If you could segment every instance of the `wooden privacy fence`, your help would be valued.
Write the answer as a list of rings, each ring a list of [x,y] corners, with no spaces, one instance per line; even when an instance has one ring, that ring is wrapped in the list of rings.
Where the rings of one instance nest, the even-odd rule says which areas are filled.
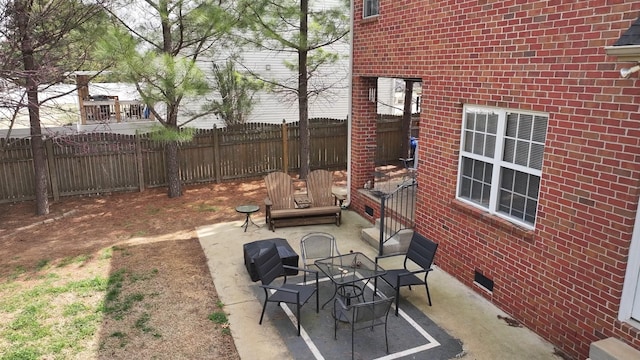
[[[152,140],[148,134],[130,135],[107,133],[91,133],[58,137],[46,140],[45,145],[49,186],[49,195],[56,199],[66,196],[142,190],[147,187],[167,186],[164,148],[162,143]],[[191,142],[180,144],[180,173],[184,184],[227,181],[237,179],[263,176],[273,171],[298,171],[300,162],[299,153],[299,123],[279,124],[249,123],[225,128],[198,131]],[[0,203],[35,199],[34,175],[30,139],[0,139]],[[347,122],[343,120],[323,119],[311,119],[309,127],[311,136],[310,151],[310,168],[345,169],[347,164]],[[380,134],[376,160],[392,162],[399,158],[400,116],[394,120],[379,120]]]
[[[152,140],[148,134],[138,135],[128,135],[108,133],[89,133],[47,139],[45,145],[49,183],[49,194],[55,199],[64,196],[142,190],[146,187],[167,186],[164,148],[162,143]],[[273,171],[294,171],[299,169],[298,123],[274,124],[250,123],[239,126],[198,131],[191,142],[180,144],[180,172],[183,183],[221,182],[228,180],[262,176]],[[0,139],[0,202],[13,202],[34,199],[34,175],[30,139]],[[347,153],[347,124],[345,120],[312,119],[309,126],[311,135],[311,168],[346,169]]]
[[[386,115],[378,117],[377,122],[376,139],[377,143],[376,158],[376,165],[397,164],[400,157],[406,157],[406,155],[401,154],[401,142],[406,139],[401,134],[401,122],[402,118],[398,116]],[[411,135],[418,138],[419,120],[419,114],[412,115]]]

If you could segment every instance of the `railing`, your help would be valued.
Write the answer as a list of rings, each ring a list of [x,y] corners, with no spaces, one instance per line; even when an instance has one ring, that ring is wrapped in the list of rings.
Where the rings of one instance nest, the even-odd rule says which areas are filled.
[[[413,179],[409,179],[402,183],[393,191],[387,194],[381,195],[380,212],[380,232],[379,255],[383,255],[384,244],[405,229],[413,229],[415,222],[415,209],[416,203],[415,190],[417,186],[417,182]]]
[[[86,100],[82,102],[81,120],[83,124],[94,122],[108,122],[113,121],[117,122],[126,121],[137,119],[147,119],[152,120],[153,116],[149,111],[145,111],[145,104],[137,100],[118,100],[117,96],[96,100]]]

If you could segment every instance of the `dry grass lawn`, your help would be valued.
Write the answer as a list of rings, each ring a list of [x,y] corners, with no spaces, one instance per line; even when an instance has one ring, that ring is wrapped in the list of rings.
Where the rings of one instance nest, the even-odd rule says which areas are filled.
[[[169,199],[164,188],[132,193],[123,193],[100,196],[67,198],[51,204],[51,214],[45,217],[36,217],[34,202],[0,205],[0,324],[6,324],[0,331],[0,358],[119,359],[143,358],[151,359],[240,359],[226,323],[224,304],[220,303],[195,231],[198,226],[243,219],[243,215],[234,212],[235,206],[248,203],[262,204],[266,194],[262,179],[242,182],[203,185],[186,187],[182,198]]]

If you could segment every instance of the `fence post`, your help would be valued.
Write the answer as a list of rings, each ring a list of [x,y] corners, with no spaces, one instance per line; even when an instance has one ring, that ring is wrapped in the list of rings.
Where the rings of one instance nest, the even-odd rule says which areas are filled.
[[[45,140],[45,145],[47,156],[47,165],[52,193],[53,195],[54,201],[58,201],[60,197],[60,193],[59,192],[57,175],[53,153],[53,143],[52,139]]]
[[[115,96],[114,101],[114,110],[117,124],[121,122],[121,117],[119,100],[118,96]]]
[[[282,137],[283,159],[283,172],[288,173],[289,164],[289,160],[288,156],[289,154],[288,147],[289,149],[288,142],[288,128],[285,120],[283,118],[282,129]]]
[[[142,152],[142,148],[140,136],[139,134],[135,134],[134,137],[135,141],[136,155],[136,162],[138,175],[139,191],[143,192],[145,188],[144,173],[143,159]]]
[[[220,153],[219,134],[219,130],[214,123],[213,130],[213,135],[214,169],[214,175],[216,184],[221,182],[221,174],[222,170],[221,168]]]

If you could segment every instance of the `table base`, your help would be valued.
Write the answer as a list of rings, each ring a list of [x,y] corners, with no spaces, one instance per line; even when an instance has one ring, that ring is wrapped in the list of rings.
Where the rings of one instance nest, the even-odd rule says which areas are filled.
[[[245,221],[241,226],[241,228],[244,227],[244,232],[246,232],[249,224],[250,223],[254,225],[259,228],[260,228],[260,226],[253,222],[253,221],[250,216],[252,214],[250,213],[246,213],[246,217]]]

